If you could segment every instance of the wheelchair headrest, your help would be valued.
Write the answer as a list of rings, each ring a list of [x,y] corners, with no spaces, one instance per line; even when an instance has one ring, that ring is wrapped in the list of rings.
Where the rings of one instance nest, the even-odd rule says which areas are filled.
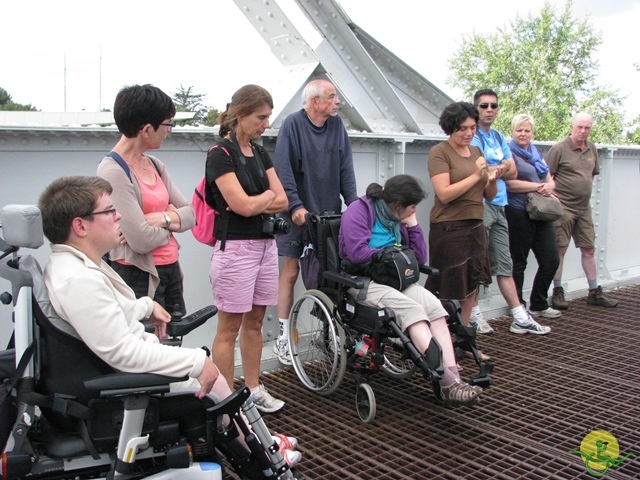
[[[42,246],[44,242],[42,218],[40,210],[35,205],[19,205],[11,204],[3,207],[0,211],[0,222],[2,226],[2,232],[5,243],[13,247],[20,247],[37,249]]]

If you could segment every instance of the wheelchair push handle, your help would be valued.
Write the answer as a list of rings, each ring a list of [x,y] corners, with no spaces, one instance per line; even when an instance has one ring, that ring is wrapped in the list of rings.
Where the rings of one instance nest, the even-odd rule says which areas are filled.
[[[424,265],[419,265],[419,271],[426,274],[430,276],[436,276],[440,274],[439,270],[433,267],[426,265],[422,264]]]

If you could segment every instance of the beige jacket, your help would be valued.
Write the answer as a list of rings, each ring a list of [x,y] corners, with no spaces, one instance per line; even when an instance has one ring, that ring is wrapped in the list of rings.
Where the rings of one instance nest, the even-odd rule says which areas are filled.
[[[50,257],[44,273],[45,282],[51,303],[60,317],[68,322],[91,350],[110,366],[122,372],[151,373],[175,377],[188,376],[195,379],[201,374],[207,356],[203,349],[176,347],[160,344],[156,336],[146,332],[140,320],[149,318],[153,310],[153,301],[147,297],[136,299],[134,293],[119,276],[104,262],[98,267],[85,254],[71,246],[62,244],[52,244]],[[186,386],[197,387],[197,382],[193,380]]]
[[[120,222],[121,230],[127,240],[126,244],[117,246],[109,253],[111,260],[123,260],[150,274],[148,295],[153,298],[156,289],[159,283],[159,279],[151,252],[156,248],[168,244],[171,232],[165,228],[159,227],[151,227],[147,222],[142,211],[142,194],[134,171],[130,169],[131,181],[121,167],[112,157],[104,157],[98,167],[97,175],[109,181],[113,188],[111,198],[116,209],[122,216]],[[182,224],[179,233],[190,229],[195,225],[195,215],[193,207],[174,184],[164,164],[155,157],[148,156],[156,166],[169,193],[169,202],[177,208],[177,213]]]

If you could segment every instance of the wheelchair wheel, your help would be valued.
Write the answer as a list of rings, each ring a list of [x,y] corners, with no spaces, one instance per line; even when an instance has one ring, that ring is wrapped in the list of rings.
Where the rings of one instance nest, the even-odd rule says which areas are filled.
[[[302,295],[293,306],[290,319],[289,347],[295,372],[305,386],[309,389],[321,395],[329,395],[338,387],[345,373],[347,360],[344,350],[345,341],[345,331],[333,316],[334,306],[332,301],[323,292],[316,290],[309,290]]]
[[[373,390],[369,384],[365,383],[360,383],[357,388],[356,395],[356,409],[361,420],[366,423],[370,423],[374,420],[376,413],[376,402]]]
[[[384,363],[381,367],[382,371],[389,376],[396,379],[405,379],[410,377],[419,369],[406,355],[405,350],[399,339],[393,338],[385,338],[383,342],[385,346],[384,351]]]

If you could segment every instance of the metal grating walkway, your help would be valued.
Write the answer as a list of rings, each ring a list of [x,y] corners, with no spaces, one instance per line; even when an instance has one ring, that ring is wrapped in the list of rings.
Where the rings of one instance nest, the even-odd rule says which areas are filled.
[[[263,380],[274,394],[288,403],[282,413],[266,416],[270,429],[299,437],[303,459],[298,469],[309,479],[563,479],[590,478],[580,457],[567,452],[580,449],[581,440],[590,430],[606,430],[616,438],[620,446],[620,459],[630,451],[639,455],[609,469],[604,479],[640,479],[640,365],[637,357],[640,340],[640,285],[608,292],[621,303],[614,309],[587,306],[584,298],[572,301],[561,319],[541,323],[553,326],[550,336],[515,335],[508,332],[510,318],[505,317],[491,321],[497,334],[478,337],[479,347],[492,356],[494,386],[485,392],[479,405],[472,407],[447,407],[437,404],[427,382],[419,374],[405,381],[396,381],[380,374],[370,379],[377,400],[377,416],[372,424],[363,424],[356,414],[354,376],[347,374],[338,390],[328,397],[322,397],[305,389],[291,368],[265,374]],[[477,372],[472,360],[463,360],[463,379]]]

